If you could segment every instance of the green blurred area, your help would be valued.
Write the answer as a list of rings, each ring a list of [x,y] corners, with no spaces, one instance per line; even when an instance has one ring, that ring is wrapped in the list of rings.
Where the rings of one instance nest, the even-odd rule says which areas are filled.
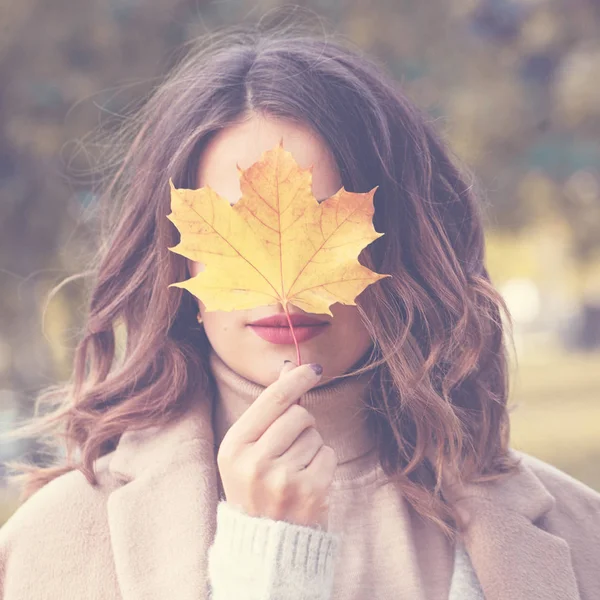
[[[473,169],[486,214],[488,265],[494,282],[504,295],[514,318],[519,368],[514,377],[513,398],[521,404],[513,416],[513,445],[548,461],[600,491],[600,89],[600,1],[589,0],[311,0],[282,12],[276,0],[247,1],[155,0],[150,5],[139,0],[53,0],[0,0],[0,245],[0,428],[9,429],[16,418],[31,414],[36,391],[68,377],[86,306],[84,283],[79,279],[68,284],[48,302],[48,292],[61,280],[85,268],[97,241],[96,187],[102,182],[111,155],[98,133],[115,131],[183,53],[188,42],[230,24],[300,20],[318,32],[333,32],[368,52],[395,76],[401,89],[429,114],[460,160]],[[0,448],[0,461],[37,448],[33,444]]]
[[[556,350],[540,349],[533,358],[522,362],[518,373],[514,375],[512,401],[519,404],[511,414],[511,445],[515,448],[536,456],[562,470],[600,492],[600,352],[589,354],[569,354]]]

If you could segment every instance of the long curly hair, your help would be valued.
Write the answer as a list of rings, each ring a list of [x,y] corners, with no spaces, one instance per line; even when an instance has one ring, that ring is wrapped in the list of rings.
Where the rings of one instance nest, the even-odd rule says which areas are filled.
[[[377,366],[369,402],[369,418],[376,435],[383,470],[396,477],[407,500],[421,515],[436,522],[450,537],[456,532],[457,516],[439,492],[444,464],[460,465],[460,477],[468,483],[499,478],[515,469],[509,450],[507,329],[511,318],[485,267],[483,208],[472,181],[436,133],[427,114],[416,108],[382,66],[345,40],[289,29],[265,32],[255,27],[237,26],[197,41],[130,120],[115,148],[114,172],[100,198],[107,209],[102,243],[94,261],[88,313],[69,382],[44,390],[35,406],[49,409],[30,420],[22,432],[36,435],[59,452],[51,467],[9,462],[18,473],[22,501],[59,475],[78,468],[91,484],[96,484],[95,461],[115,448],[123,431],[164,424],[182,413],[201,391],[211,390],[207,337],[196,321],[197,305],[189,293],[168,284],[188,278],[185,258],[166,250],[178,242],[178,233],[169,220],[169,177],[177,187],[194,188],[197,161],[211,136],[253,111],[311,125],[327,142],[337,162],[345,189],[362,193],[376,186],[374,227],[385,234],[361,252],[361,262],[376,271],[394,275],[370,286],[357,298],[357,305],[374,342],[367,368]],[[416,475],[423,464],[434,476],[435,486],[428,485]]]

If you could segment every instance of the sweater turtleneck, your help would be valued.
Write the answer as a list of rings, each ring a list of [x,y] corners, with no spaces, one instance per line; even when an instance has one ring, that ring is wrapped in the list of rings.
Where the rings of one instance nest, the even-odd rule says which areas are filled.
[[[313,388],[300,397],[298,404],[308,410],[315,418],[315,429],[320,433],[324,443],[335,450],[338,461],[338,467],[333,482],[341,482],[354,479],[372,471],[378,464],[375,436],[368,422],[366,403],[370,389],[369,383],[373,375],[373,370],[356,375],[352,373]],[[217,394],[214,410],[214,426],[216,447],[218,448],[227,431],[267,387],[247,379],[231,368],[215,351],[211,350],[209,357],[209,363],[216,384]]]

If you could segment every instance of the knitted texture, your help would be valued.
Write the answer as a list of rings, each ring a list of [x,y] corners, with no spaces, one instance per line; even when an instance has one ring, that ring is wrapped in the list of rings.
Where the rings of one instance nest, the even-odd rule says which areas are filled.
[[[225,501],[220,501],[217,511],[217,528],[214,542],[208,552],[208,568],[212,600],[328,600],[332,599],[335,562],[341,540],[339,536],[316,528],[295,525],[290,523],[247,515]],[[459,543],[456,547],[455,564],[451,585],[449,600],[485,600],[467,552]]]
[[[338,537],[323,530],[259,517],[252,517],[233,507],[228,502],[220,501],[217,510],[217,529],[214,542],[208,552],[208,566],[212,600],[325,600],[331,597],[334,569],[333,561],[339,541]]]
[[[450,587],[449,600],[485,600],[484,594],[476,574],[474,570],[469,556],[464,546],[461,542],[457,542],[455,549],[455,557],[454,568]]]

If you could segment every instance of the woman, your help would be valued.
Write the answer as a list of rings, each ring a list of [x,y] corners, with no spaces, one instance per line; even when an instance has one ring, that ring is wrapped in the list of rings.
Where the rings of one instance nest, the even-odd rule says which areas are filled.
[[[590,600],[600,597],[600,495],[550,465],[510,448],[503,304],[484,267],[484,241],[479,202],[428,122],[375,63],[343,45],[299,33],[264,34],[235,29],[193,52],[154,94],[136,120],[133,140],[104,198],[120,208],[99,254],[85,332],[76,354],[72,383],[43,399],[63,403],[41,421],[38,430],[66,441],[66,457],[52,468],[28,468],[24,481],[24,502],[0,532],[3,599],[73,598],[141,600],[192,599],[389,599]],[[177,188],[209,186],[233,204],[240,198],[238,166],[245,170],[280,141],[303,169],[312,166],[312,193],[320,201],[340,190],[375,191],[374,227],[385,234],[362,252],[360,261],[377,272],[393,275],[368,286],[353,305],[333,304],[332,317],[292,309],[293,319],[317,318],[319,333],[302,343],[303,365],[296,366],[294,345],[265,340],[257,320],[282,317],[281,304],[237,311],[206,311],[201,300],[172,285],[202,271],[202,265],[169,251],[180,238],[169,219],[169,177]],[[126,342],[119,352],[116,329],[126,332]]]

